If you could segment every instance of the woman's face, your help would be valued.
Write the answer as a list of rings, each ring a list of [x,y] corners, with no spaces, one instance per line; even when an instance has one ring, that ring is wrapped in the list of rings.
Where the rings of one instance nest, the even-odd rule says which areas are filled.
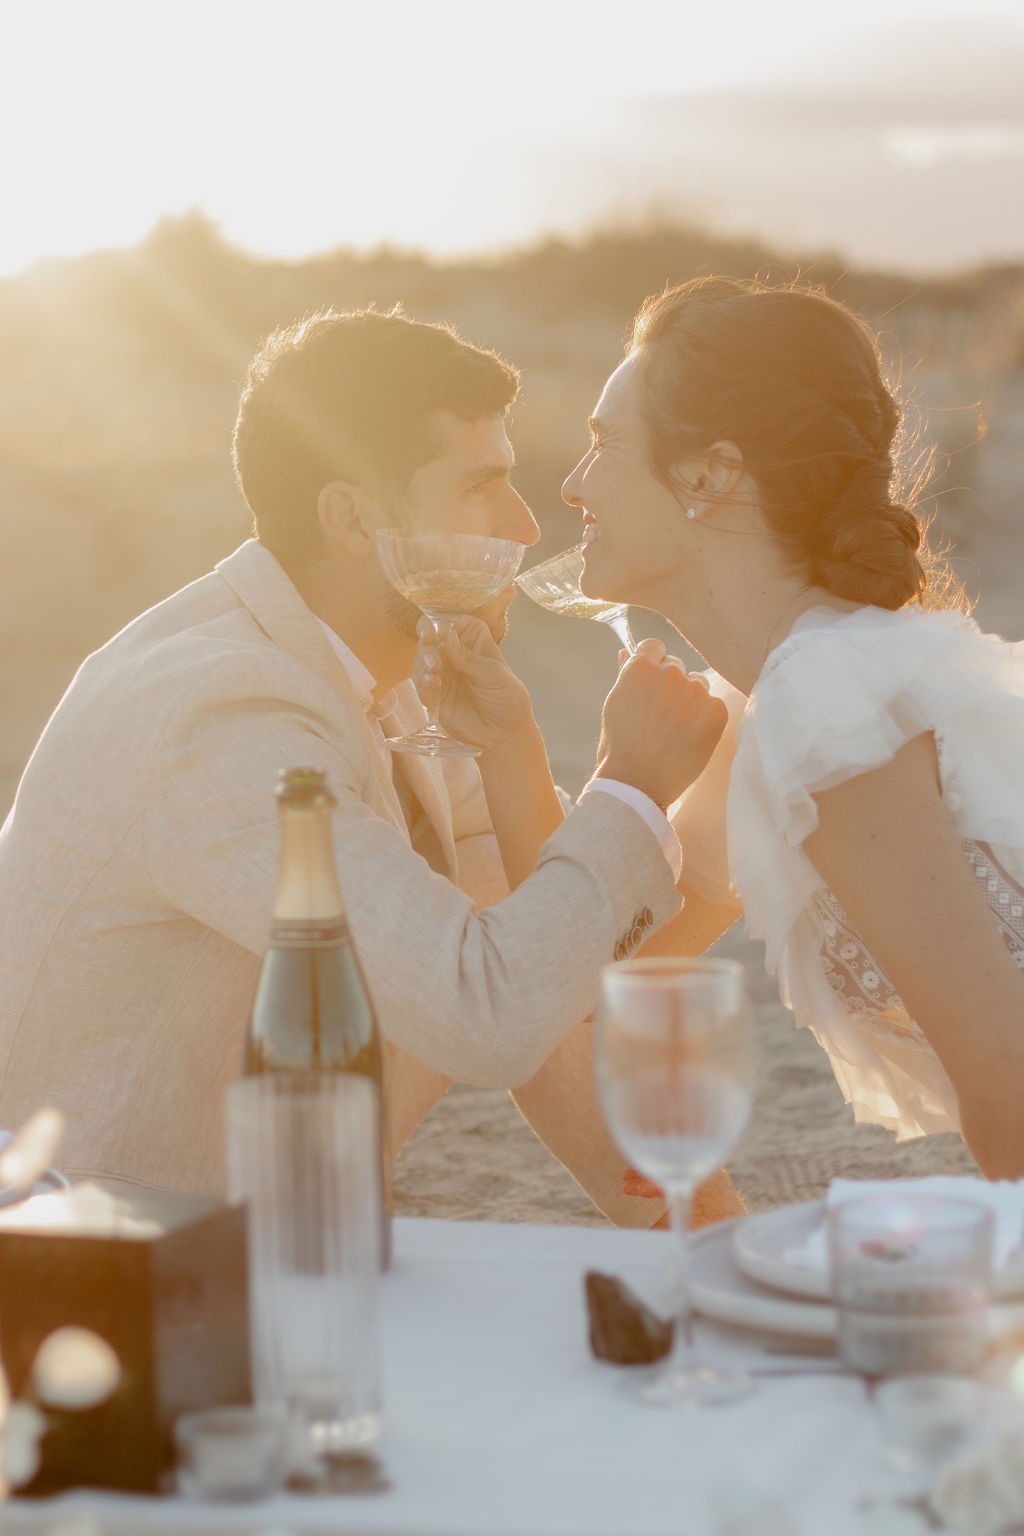
[[[650,464],[646,424],[643,414],[639,358],[627,358],[608,379],[590,422],[592,445],[563,484],[562,499],[583,512],[584,571],[580,586],[587,595],[654,607],[665,584],[673,579],[686,557],[686,531],[693,528],[679,497],[654,474]]]

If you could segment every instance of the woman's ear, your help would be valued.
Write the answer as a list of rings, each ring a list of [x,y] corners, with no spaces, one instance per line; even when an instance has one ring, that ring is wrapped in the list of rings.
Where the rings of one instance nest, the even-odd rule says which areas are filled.
[[[708,468],[705,458],[701,456],[681,460],[672,465],[669,476],[675,495],[687,510],[687,516],[692,509],[695,516],[704,506],[703,497],[708,485]]]
[[[685,509],[688,520],[698,520],[713,513],[725,502],[731,500],[743,480],[745,471],[742,453],[738,446],[730,440],[716,440],[709,449],[697,456],[680,461],[672,468],[671,477],[675,493]]]
[[[713,494],[716,499],[731,495],[736,489],[745,472],[742,452],[735,443],[729,440],[718,440],[707,451],[704,485],[702,489]]]

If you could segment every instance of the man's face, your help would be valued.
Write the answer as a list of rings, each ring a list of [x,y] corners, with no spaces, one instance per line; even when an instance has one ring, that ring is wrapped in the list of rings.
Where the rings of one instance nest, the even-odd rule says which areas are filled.
[[[685,513],[673,492],[651,470],[637,358],[629,358],[608,379],[590,422],[592,445],[562,486],[563,499],[583,512],[584,573],[580,583],[586,595],[656,607],[660,590],[685,553]]]
[[[515,458],[502,417],[481,417],[471,422],[447,412],[437,412],[434,422],[440,451],[415,472],[396,511],[396,524],[406,532],[454,532],[510,540],[527,545],[536,543],[541,533],[529,509],[510,482]],[[512,585],[477,613],[488,625],[499,643],[507,631],[507,612],[516,592]],[[418,611],[398,599],[418,619]]]

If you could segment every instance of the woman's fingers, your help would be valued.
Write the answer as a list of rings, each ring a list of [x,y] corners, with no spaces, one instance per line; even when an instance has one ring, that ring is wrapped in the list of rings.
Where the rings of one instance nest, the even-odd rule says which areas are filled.
[[[644,1198],[664,1198],[664,1190],[658,1185],[634,1169],[626,1169],[623,1180],[623,1191],[626,1195],[637,1196]]]
[[[650,637],[641,641],[638,645],[634,655],[648,658],[654,662],[663,662],[667,656],[667,648],[662,641],[654,637]]]

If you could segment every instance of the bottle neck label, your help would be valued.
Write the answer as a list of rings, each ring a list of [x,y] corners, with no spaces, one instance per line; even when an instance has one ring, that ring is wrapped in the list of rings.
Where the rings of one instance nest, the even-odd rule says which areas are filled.
[[[276,919],[271,923],[270,944],[271,948],[316,949],[334,948],[352,942],[347,922],[341,916],[323,920]]]

